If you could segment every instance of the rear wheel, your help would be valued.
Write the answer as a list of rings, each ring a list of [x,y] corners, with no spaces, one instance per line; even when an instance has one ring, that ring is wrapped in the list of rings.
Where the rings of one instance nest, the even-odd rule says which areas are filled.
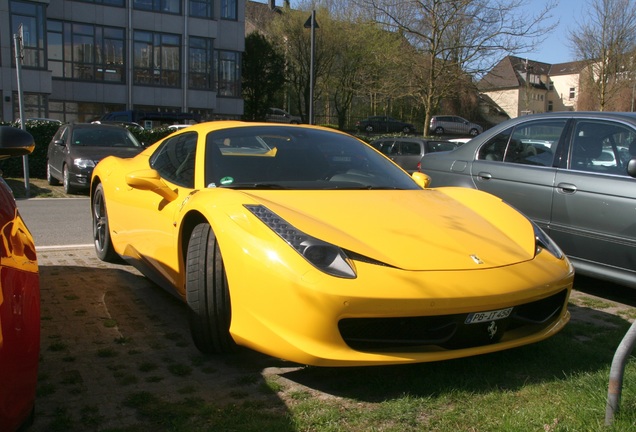
[[[367,125],[365,128],[366,131],[369,132],[373,132],[374,129],[372,125]]]
[[[59,181],[54,177],[52,175],[51,171],[51,167],[49,163],[47,161],[47,168],[46,173],[47,177],[47,181],[49,185],[53,185],[54,186],[59,185]]]
[[[214,234],[209,224],[203,223],[196,226],[191,235],[187,251],[187,267],[186,294],[191,332],[196,348],[205,353],[225,353],[233,350],[236,346],[229,332],[231,320],[231,307],[229,290],[222,257]]]
[[[479,133],[477,129],[474,128],[470,130],[469,133],[472,136],[477,136]]]
[[[120,258],[114,249],[111,239],[105,200],[103,188],[102,184],[98,184],[93,195],[92,206],[92,214],[93,236],[96,253],[99,259],[108,262],[118,262]]]
[[[444,129],[441,127],[437,127],[435,130],[435,134],[438,135],[442,135],[444,133]]]

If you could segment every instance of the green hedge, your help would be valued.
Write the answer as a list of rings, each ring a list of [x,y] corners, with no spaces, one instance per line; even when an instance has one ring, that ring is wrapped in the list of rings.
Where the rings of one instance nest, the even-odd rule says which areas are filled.
[[[59,124],[43,121],[31,121],[26,123],[26,130],[34,137],[35,145],[34,151],[28,156],[29,172],[29,177],[38,178],[46,178],[46,166],[48,146],[59,127]],[[0,169],[4,178],[20,178],[24,177],[23,164],[23,158],[17,157],[0,161]],[[165,128],[161,128],[150,130],[141,130],[130,128],[129,130],[137,137],[139,141],[145,144],[151,144],[169,135],[172,131]],[[1,126],[11,126],[19,128],[21,124],[17,123],[0,123]]]

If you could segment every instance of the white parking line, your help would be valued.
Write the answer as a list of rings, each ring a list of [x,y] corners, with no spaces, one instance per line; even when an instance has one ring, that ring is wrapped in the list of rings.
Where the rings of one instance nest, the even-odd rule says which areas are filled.
[[[36,244],[36,251],[43,251],[58,250],[77,249],[88,248],[92,248],[95,246],[92,244],[76,244],[74,245],[64,245],[42,246],[37,246]]]

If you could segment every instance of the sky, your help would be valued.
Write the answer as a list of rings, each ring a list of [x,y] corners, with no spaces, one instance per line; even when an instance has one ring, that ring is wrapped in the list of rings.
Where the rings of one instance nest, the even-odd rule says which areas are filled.
[[[548,24],[559,22],[555,29],[546,37],[545,41],[530,52],[518,55],[522,57],[526,56],[531,60],[552,64],[569,62],[575,60],[568,44],[568,32],[575,29],[577,18],[581,17],[588,1],[586,0],[526,0],[527,10],[531,15],[533,10],[542,10],[549,2],[558,3],[557,5],[550,13],[552,17]],[[291,4],[292,8],[298,4],[300,0],[291,0]],[[282,6],[284,0],[276,0],[276,6]],[[268,0],[255,0],[266,4]]]

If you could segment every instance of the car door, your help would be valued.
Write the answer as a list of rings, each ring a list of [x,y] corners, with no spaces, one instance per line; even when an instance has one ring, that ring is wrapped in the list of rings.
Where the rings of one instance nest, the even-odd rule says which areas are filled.
[[[63,126],[57,131],[49,145],[47,152],[48,163],[51,168],[51,173],[55,178],[62,179],[62,169],[67,152],[68,153],[67,149],[70,132],[70,126]],[[54,142],[58,142],[63,140],[64,144],[57,144]]]
[[[628,158],[621,158],[621,150],[636,145],[636,131],[630,126],[615,121],[584,119],[576,122],[572,135],[568,168],[557,170],[555,181],[556,186],[553,203],[551,226],[551,235],[568,255],[588,263],[599,263],[610,268],[636,272],[636,179],[627,175],[626,168]],[[602,152],[610,152],[616,156],[610,161],[605,160]]]
[[[194,132],[185,132],[165,140],[150,157],[150,168],[154,169],[171,190],[176,191],[177,196],[168,200],[154,191],[141,188],[131,188],[125,192],[127,196],[124,201],[135,204],[135,210],[120,231],[135,247],[138,254],[157,272],[162,276],[155,281],[167,280],[174,284],[178,279],[177,247],[178,235],[175,223],[177,213],[194,189],[195,162],[198,134]]]
[[[477,159],[472,162],[471,175],[476,188],[493,194],[503,199],[540,225],[549,233],[552,205],[552,199],[557,169],[554,162],[557,148],[564,138],[568,119],[555,119],[553,120],[535,120],[522,123],[505,130],[485,142],[478,151]]]

